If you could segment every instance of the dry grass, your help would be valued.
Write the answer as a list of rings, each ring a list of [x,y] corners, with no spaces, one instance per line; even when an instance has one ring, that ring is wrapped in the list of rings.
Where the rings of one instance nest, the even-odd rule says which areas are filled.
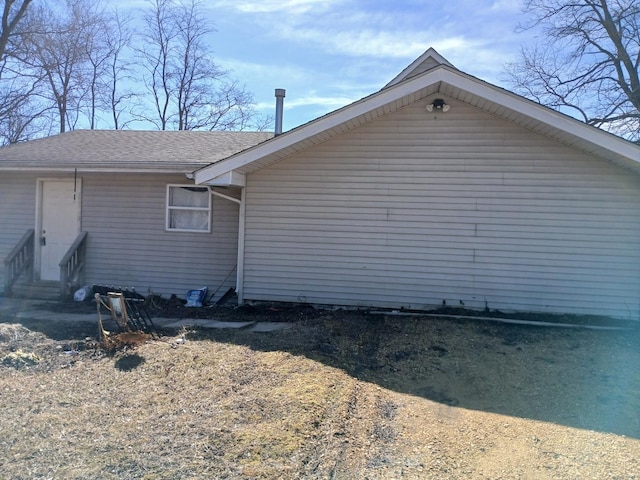
[[[253,333],[241,330],[181,331],[111,356],[92,349],[81,339],[53,339],[17,324],[0,324],[0,359],[16,353],[36,356],[32,364],[3,361],[0,367],[0,477],[15,479],[54,478],[77,479],[338,478],[640,478],[640,418],[640,349],[637,334],[525,328],[474,322],[388,318],[341,312],[307,315],[291,312],[297,323],[292,329],[273,333]]]

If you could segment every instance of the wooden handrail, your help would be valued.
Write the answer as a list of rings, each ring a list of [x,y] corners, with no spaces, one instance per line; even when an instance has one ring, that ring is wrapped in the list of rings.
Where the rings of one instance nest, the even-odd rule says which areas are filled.
[[[69,294],[70,286],[70,282],[79,279],[84,270],[86,257],[85,258],[87,232],[80,232],[73,244],[70,247],[59,264],[60,270],[60,293],[62,298]]]
[[[14,284],[19,277],[25,270],[29,270],[32,277],[34,258],[34,229],[28,229],[21,239],[7,256],[4,261],[5,268],[4,279],[4,295],[10,296]]]

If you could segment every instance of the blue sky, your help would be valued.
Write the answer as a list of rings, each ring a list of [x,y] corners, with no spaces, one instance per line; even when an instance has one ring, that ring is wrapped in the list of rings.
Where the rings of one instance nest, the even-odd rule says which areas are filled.
[[[461,70],[495,84],[502,85],[501,77],[505,63],[515,59],[527,36],[515,33],[515,26],[522,20],[520,0],[460,0],[454,1],[398,0],[206,0],[208,14],[216,31],[209,37],[215,61],[253,92],[259,111],[271,114],[275,107],[274,88],[284,88],[288,91],[285,101],[284,130],[290,129],[365,96],[379,89],[428,48],[432,47]]]

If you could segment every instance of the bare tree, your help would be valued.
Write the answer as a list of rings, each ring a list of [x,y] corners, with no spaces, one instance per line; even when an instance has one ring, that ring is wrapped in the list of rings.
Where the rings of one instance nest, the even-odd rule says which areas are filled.
[[[113,127],[116,131],[126,126],[131,120],[122,118],[122,114],[127,110],[127,106],[132,99],[137,95],[129,89],[122,89],[121,84],[127,80],[131,80],[131,72],[132,66],[130,62],[124,59],[123,53],[130,45],[132,34],[125,20],[121,18],[116,11],[112,17],[111,28],[107,29],[105,38],[106,44],[111,53],[105,80],[105,103],[113,122]]]
[[[22,27],[31,0],[3,0],[0,36],[0,144],[13,143],[24,138],[28,129],[23,119],[22,113],[30,107],[30,99],[37,83],[27,72],[22,72],[19,51],[23,42],[24,31]]]
[[[106,77],[109,71],[109,62],[114,53],[110,45],[104,41],[103,33],[98,35],[98,31],[103,32],[107,32],[111,26],[108,18],[98,15],[96,19],[96,24],[92,30],[94,31],[86,35],[87,43],[82,45],[87,62],[87,79],[88,95],[86,108],[90,129],[95,129],[97,121],[97,113],[101,99],[100,93],[104,91]]]
[[[121,83],[130,78],[129,71],[131,66],[130,61],[126,60],[123,54],[126,49],[130,47],[130,42],[132,35],[125,20],[120,16],[117,10],[110,12],[96,9],[93,13],[93,27],[86,33],[87,42],[84,46],[84,53],[88,62],[87,69],[88,96],[85,107],[90,129],[97,128],[98,117],[101,113],[112,119],[114,129],[118,129],[129,122],[121,120],[125,102],[135,96],[131,91],[121,89]]]
[[[206,107],[208,98],[214,88],[213,82],[223,77],[227,73],[222,70],[207,57],[203,41],[203,37],[211,32],[202,15],[198,4],[193,1],[189,4],[185,4],[177,11],[178,15],[176,26],[176,53],[182,57],[175,60],[176,81],[177,130],[184,130],[202,128],[208,124],[208,114],[202,115],[201,110]]]
[[[132,34],[126,22],[114,11],[105,10],[99,0],[37,0],[27,11],[26,6],[33,0],[5,0],[0,41],[0,101],[0,143],[7,143],[50,134],[53,128],[61,133],[80,125],[93,129],[108,123],[112,128],[121,129],[138,120],[152,121],[159,129],[202,130],[238,130],[247,128],[266,129],[265,119],[255,113],[252,95],[213,61],[210,49],[206,41],[211,31],[202,0],[147,0],[149,6],[143,19],[147,28],[140,34],[143,46],[133,59],[131,43]],[[146,100],[134,87],[143,83],[147,90]]]
[[[0,145],[15,143],[50,134],[52,125],[48,118],[49,107],[33,100],[32,92],[24,92],[20,98],[16,98],[9,104],[4,104],[0,111]]]
[[[172,78],[175,74],[172,70],[173,44],[177,35],[174,17],[175,7],[170,0],[148,0],[152,5],[152,9],[144,15],[144,21],[147,29],[143,35],[142,42],[143,47],[140,51],[143,57],[148,75],[144,77],[145,83],[152,96],[157,115],[157,121],[154,117],[145,116],[144,118],[156,124],[157,128],[166,131],[170,116],[170,104],[173,95]]]
[[[26,14],[28,7],[32,0],[24,0],[20,1],[12,0],[4,0],[0,34],[0,60],[4,60],[6,54],[12,39],[18,33],[18,25]]]
[[[590,124],[634,140],[640,140],[640,2],[632,0],[526,0],[524,10],[531,20],[520,29],[541,29],[543,39],[538,45],[522,49],[520,60],[507,66],[509,80],[516,91],[541,103],[573,115]]]
[[[144,117],[162,130],[173,128],[180,130],[236,130],[245,128],[254,115],[252,95],[230,78],[228,73],[211,60],[212,56],[205,39],[213,31],[205,17],[203,4],[198,0],[148,0],[151,6],[144,18],[146,27],[140,51],[144,59],[146,72],[145,83],[153,99],[155,117]]]
[[[22,68],[21,62],[15,57],[19,53],[15,51],[8,55],[0,62],[0,145],[12,143],[29,138],[33,130],[32,126],[37,122],[30,121],[27,117],[27,112],[33,111],[40,115],[46,112],[37,109],[37,95],[40,85],[40,79],[27,70]]]
[[[66,0],[66,10],[42,4],[33,14],[32,21],[34,32],[27,36],[28,60],[32,69],[40,72],[48,87],[48,97],[55,109],[60,133],[74,127],[83,113],[85,102],[89,104],[90,127],[95,126],[95,101],[97,97],[96,89],[100,75],[104,73],[105,58],[109,55],[104,46],[104,30],[106,23],[103,12],[99,8],[99,4],[86,0]]]

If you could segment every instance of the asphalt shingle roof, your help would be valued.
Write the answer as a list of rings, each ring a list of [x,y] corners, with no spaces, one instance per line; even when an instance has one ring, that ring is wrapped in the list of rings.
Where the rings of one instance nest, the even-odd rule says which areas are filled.
[[[0,170],[49,170],[54,171],[76,169],[91,171],[142,171],[187,173],[220,160],[271,138],[273,133],[265,132],[154,131],[115,130],[76,130],[70,132],[7,146],[0,148]]]

